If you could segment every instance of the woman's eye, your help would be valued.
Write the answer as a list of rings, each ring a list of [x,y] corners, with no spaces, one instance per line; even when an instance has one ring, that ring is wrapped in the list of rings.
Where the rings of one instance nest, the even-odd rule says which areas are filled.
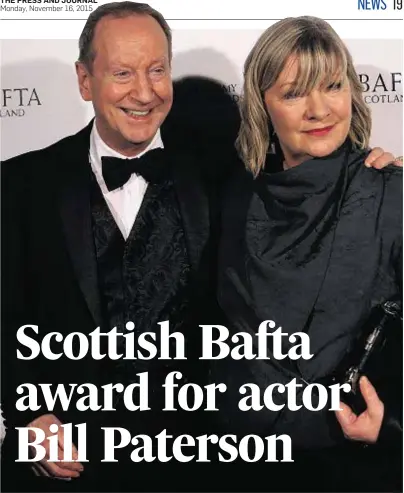
[[[329,85],[328,85],[327,89],[330,90],[340,90],[342,87],[342,82],[335,82],[333,83]]]
[[[286,93],[283,97],[283,99],[289,100],[294,99],[296,99],[300,97],[299,94],[298,94],[294,92],[290,92]]]

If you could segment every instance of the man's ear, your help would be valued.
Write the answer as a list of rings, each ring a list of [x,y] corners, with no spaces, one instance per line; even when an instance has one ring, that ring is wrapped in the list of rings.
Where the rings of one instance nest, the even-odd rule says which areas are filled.
[[[84,101],[92,101],[92,94],[90,80],[91,76],[86,66],[81,62],[77,61],[75,64],[76,71],[80,93]]]

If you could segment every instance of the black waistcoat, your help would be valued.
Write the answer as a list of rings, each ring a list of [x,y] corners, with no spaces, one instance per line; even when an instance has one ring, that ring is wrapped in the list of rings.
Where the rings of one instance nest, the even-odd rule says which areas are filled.
[[[159,332],[158,322],[170,320],[170,332],[186,329],[189,304],[189,278],[190,268],[185,240],[185,236],[175,190],[171,180],[156,184],[149,184],[141,206],[129,236],[125,241],[94,179],[92,187],[91,204],[93,228],[100,293],[103,309],[104,333],[117,326],[119,332],[128,333],[124,325],[131,320],[135,325],[135,341],[142,332]],[[136,423],[140,425],[140,421],[153,422],[152,416],[161,409],[163,401],[162,385],[166,374],[179,368],[177,360],[159,360],[157,356],[150,360],[127,360],[121,359],[110,363],[108,382],[121,382],[125,385],[138,380],[135,374],[148,371],[149,385],[149,405],[153,410],[145,413],[136,413]],[[160,431],[166,426],[153,420]],[[124,347],[119,343],[117,352],[124,352]],[[157,335],[157,348],[160,340]],[[165,419],[168,413],[163,413]]]

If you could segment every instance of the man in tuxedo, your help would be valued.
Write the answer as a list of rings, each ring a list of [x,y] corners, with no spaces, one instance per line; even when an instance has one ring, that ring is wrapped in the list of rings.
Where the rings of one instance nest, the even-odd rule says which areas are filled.
[[[87,422],[87,464],[66,461],[48,462],[49,446],[46,439],[47,456],[33,467],[40,476],[79,480],[51,483],[50,489],[76,487],[80,489],[126,489],[125,476],[131,470],[136,471],[136,489],[169,487],[168,473],[174,471],[171,464],[164,469],[165,482],[159,484],[152,465],[132,464],[129,460],[130,448],[122,451],[120,475],[108,486],[108,477],[115,474],[114,464],[99,464],[103,454],[100,426],[117,426],[153,436],[164,429],[170,434],[193,433],[186,418],[176,413],[159,412],[163,406],[161,386],[167,373],[177,369],[193,381],[199,376],[188,371],[193,338],[201,321],[198,307],[203,307],[204,294],[209,293],[209,266],[213,266],[208,199],[199,179],[196,158],[171,153],[164,142],[160,128],[172,105],[173,93],[171,77],[171,31],[164,18],[148,5],[129,2],[102,5],[89,17],[79,40],[80,54],[76,69],[81,97],[94,105],[95,120],[77,134],[66,138],[45,149],[18,156],[2,164],[3,289],[3,368],[9,368],[3,390],[9,426],[10,458],[16,458],[16,438],[11,429],[18,425],[41,428],[49,437],[51,424]],[[157,332],[158,322],[170,320],[170,332],[182,332],[186,337],[187,361],[134,360],[130,361],[86,358],[71,361],[65,357],[49,360],[40,355],[32,360],[16,360],[17,348],[28,358],[30,351],[15,342],[18,328],[26,324],[38,325],[39,335],[26,331],[37,340],[54,330],[65,336],[74,331],[87,335],[99,326],[105,333],[116,327],[121,334],[127,332],[127,321],[135,324],[135,333]],[[37,411],[15,412],[16,386],[25,382],[61,384],[92,382],[98,385],[121,382],[127,384],[137,381],[137,373],[149,373],[149,412],[126,412],[121,400],[115,401],[117,412],[82,412],[75,410],[74,399],[67,410],[57,406],[49,411],[42,401]],[[6,474],[6,488],[17,488],[18,478]],[[63,430],[59,428],[59,449],[63,451]],[[60,354],[62,346],[55,343],[51,350]],[[39,490],[48,488],[41,477]],[[30,477],[28,489],[35,484]]]

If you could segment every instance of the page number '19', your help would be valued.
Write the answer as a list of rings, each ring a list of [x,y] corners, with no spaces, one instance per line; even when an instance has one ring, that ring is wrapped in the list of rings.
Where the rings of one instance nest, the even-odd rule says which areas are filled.
[[[392,7],[396,10],[402,10],[402,0],[394,0],[394,5],[393,3],[394,7]]]

